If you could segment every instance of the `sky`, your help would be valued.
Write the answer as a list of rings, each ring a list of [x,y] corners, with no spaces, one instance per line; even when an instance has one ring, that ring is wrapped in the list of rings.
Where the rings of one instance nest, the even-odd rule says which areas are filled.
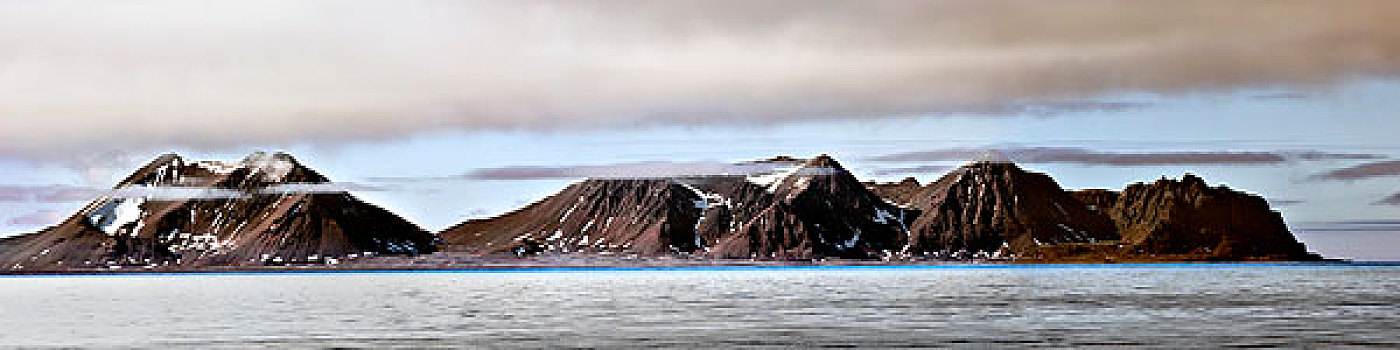
[[[893,181],[910,175],[927,182],[966,161],[992,152],[1054,177],[1065,188],[1121,188],[1129,183],[1192,174],[1267,198],[1308,246],[1328,256],[1400,261],[1400,117],[1400,3],[1388,1],[878,1],[349,1],[0,1],[0,235],[27,233],[60,221],[127,174],[162,153],[174,152],[193,159],[236,160],[253,151],[284,151],[371,201],[431,230],[517,208],[587,176],[612,176],[668,170],[700,172],[729,171],[728,163],[785,154],[801,157],[830,153],[863,179]]]

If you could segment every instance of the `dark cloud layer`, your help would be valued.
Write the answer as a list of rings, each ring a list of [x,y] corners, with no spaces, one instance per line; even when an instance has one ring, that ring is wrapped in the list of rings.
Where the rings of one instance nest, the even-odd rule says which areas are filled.
[[[688,162],[649,161],[598,165],[552,166],[515,166],[477,169],[465,174],[442,177],[376,177],[368,180],[380,182],[409,182],[432,181],[469,180],[531,180],[597,178],[655,178],[716,175],[758,175],[770,173],[779,168],[794,166],[790,163],[765,163],[761,162],[747,163],[710,162],[704,161]]]
[[[968,161],[978,160],[1011,161],[1026,163],[1067,163],[1103,166],[1207,165],[1255,165],[1284,163],[1294,160],[1339,160],[1374,159],[1380,155],[1351,153],[1335,153],[1316,151],[1193,151],[1171,152],[1118,152],[1066,147],[1022,147],[1018,148],[957,148],[917,151],[878,156],[870,159],[875,161],[890,162]]]
[[[103,196],[122,198],[148,198],[162,200],[201,199],[224,199],[243,198],[253,194],[276,195],[307,193],[338,193],[352,191],[388,191],[387,187],[351,183],[335,182],[333,183],[290,183],[263,188],[253,192],[223,188],[184,186],[135,186],[112,189],[58,185],[48,186],[28,186],[0,185],[0,202],[39,203],[61,203],[90,201]]]
[[[1390,195],[1377,202],[1377,204],[1385,205],[1389,205],[1400,206],[1400,193],[1397,193]]]
[[[0,104],[0,155],[70,155],[80,150],[155,147],[209,148],[251,144],[379,139],[443,130],[594,128],[662,123],[763,123],[798,119],[900,116],[942,112],[1053,113],[1066,110],[1134,108],[1131,103],[1097,100],[1104,94],[1210,92],[1264,85],[1324,87],[1350,78],[1400,76],[1400,2],[1383,0],[1325,1],[1299,0],[1119,0],[849,1],[820,0],[534,1],[340,0],[199,2],[174,0],[0,2]]]
[[[916,174],[942,174],[954,168],[953,166],[926,165],[926,166],[883,168],[877,169],[872,172],[873,175],[882,176],[893,175]]]
[[[1316,222],[1304,223],[1296,226],[1300,230],[1309,231],[1332,232],[1400,232],[1400,220],[1376,219],[1378,220],[1359,220]]]
[[[1371,162],[1350,167],[1333,170],[1311,177],[1316,180],[1358,180],[1379,177],[1387,177],[1400,176],[1400,161],[1393,160],[1387,161]]]
[[[1275,206],[1289,206],[1303,204],[1307,202],[1306,200],[1290,199],[1267,199],[1268,203]]]
[[[780,170],[795,168],[804,161],[798,159],[770,160],[738,162],[703,161],[676,162],[670,161],[648,161],[605,164],[553,166],[510,166],[475,169],[464,174],[444,176],[371,177],[365,180],[382,183],[455,181],[467,180],[482,181],[540,180],[598,178],[623,179],[640,179],[727,175],[751,176],[772,174]],[[795,171],[808,174],[829,174],[828,168],[803,168]]]

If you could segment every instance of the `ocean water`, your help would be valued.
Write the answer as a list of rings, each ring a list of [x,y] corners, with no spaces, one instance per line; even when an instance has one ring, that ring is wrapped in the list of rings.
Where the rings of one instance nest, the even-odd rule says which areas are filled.
[[[1400,347],[1400,265],[1346,265],[1072,266],[1042,267],[825,268],[424,273],[356,273],[0,277],[0,343],[7,346],[248,348],[253,347],[496,347],[500,348],[579,347],[744,347],[767,348],[814,347],[1169,347]]]

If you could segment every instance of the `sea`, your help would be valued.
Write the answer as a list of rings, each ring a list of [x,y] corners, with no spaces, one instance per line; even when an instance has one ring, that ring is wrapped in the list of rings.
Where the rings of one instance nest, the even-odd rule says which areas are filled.
[[[0,347],[175,348],[935,348],[1400,348],[1400,263],[1337,263],[1327,264],[959,265],[896,267],[759,267],[479,270],[416,272],[254,273],[0,277]]]

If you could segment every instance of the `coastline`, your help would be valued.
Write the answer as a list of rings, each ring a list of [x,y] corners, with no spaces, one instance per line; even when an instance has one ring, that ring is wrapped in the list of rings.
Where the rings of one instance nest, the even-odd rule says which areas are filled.
[[[263,266],[140,267],[47,269],[0,271],[0,277],[159,275],[229,275],[262,274],[272,275],[321,274],[426,273],[526,273],[573,272],[677,271],[737,271],[792,270],[871,269],[977,269],[1038,268],[1153,268],[1176,267],[1291,267],[1354,266],[1400,266],[1398,261],[1357,261],[1329,259],[1310,261],[1215,261],[1146,260],[1104,263],[1065,261],[1014,262],[1010,261],[914,261],[894,262],[857,260],[825,261],[763,261],[741,260],[710,260],[681,263],[649,261],[630,264],[561,264],[536,261],[520,261],[510,265],[505,261],[492,263],[423,265],[385,264]]]

